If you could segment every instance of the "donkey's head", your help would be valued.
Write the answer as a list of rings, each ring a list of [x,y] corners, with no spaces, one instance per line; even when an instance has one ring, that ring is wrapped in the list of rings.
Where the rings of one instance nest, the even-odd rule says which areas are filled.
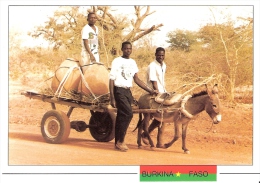
[[[221,120],[220,101],[219,102],[218,92],[218,88],[217,84],[215,84],[212,89],[213,90],[208,89],[207,85],[206,84],[207,90],[207,92],[209,96],[209,99],[205,106],[205,110],[209,115],[212,119],[214,124],[218,124]]]

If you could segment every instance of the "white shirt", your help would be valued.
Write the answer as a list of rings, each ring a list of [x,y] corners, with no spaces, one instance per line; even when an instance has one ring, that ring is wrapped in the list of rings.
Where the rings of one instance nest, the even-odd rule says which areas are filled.
[[[111,80],[114,80],[114,85],[118,87],[132,87],[133,76],[138,72],[138,68],[135,60],[131,59],[132,58],[126,59],[122,57],[116,57],[112,62],[111,70],[110,72],[110,76],[109,76]]]
[[[150,63],[147,69],[147,74],[146,79],[147,77],[147,83],[149,87],[153,88],[152,85],[151,81],[156,81],[158,86],[159,93],[163,93],[166,92],[165,85],[165,80],[166,64],[163,62],[162,66],[158,61],[154,60],[154,61]]]
[[[88,41],[89,47],[91,51],[94,55],[97,54],[98,54],[98,27],[97,27],[94,25],[96,29],[96,33],[87,23],[83,28],[81,33],[82,35],[82,52],[87,52],[85,48],[83,39],[87,39]]]

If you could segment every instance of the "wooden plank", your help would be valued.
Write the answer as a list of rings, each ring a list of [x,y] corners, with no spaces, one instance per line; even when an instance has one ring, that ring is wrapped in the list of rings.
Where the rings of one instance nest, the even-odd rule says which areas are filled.
[[[136,107],[132,109],[133,113],[154,113],[169,112],[174,112],[178,110],[177,108],[170,108],[158,109],[160,110],[156,109],[136,109]],[[113,108],[110,106],[108,106],[107,109],[107,111],[114,112],[118,111],[117,110],[117,108]]]
[[[81,108],[95,111],[104,112],[106,111],[106,105],[102,104],[97,105],[80,102],[79,101],[67,100],[61,98],[57,98],[49,96],[27,92],[26,92],[21,93],[21,94],[31,99],[43,100],[41,101],[45,102],[52,103],[63,105],[65,105],[77,108]]]
[[[111,112],[116,113],[117,111],[117,109],[111,106],[104,103],[100,103],[97,105],[89,103],[79,102],[81,101],[75,101],[71,99],[56,98],[52,96],[48,96],[31,92],[23,92],[22,95],[24,95],[29,98],[36,99],[53,104],[53,103],[57,104],[70,106],[76,108],[81,108],[95,111],[102,112]],[[170,112],[174,112],[180,109],[177,108],[169,108],[171,107],[160,109],[142,109],[136,108],[139,106],[135,106],[134,108],[133,106],[133,113],[155,113]]]

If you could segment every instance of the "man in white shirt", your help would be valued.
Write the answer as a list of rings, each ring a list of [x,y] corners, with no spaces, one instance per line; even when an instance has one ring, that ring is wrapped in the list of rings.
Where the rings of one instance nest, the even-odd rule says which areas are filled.
[[[89,13],[87,18],[88,22],[88,24],[84,26],[81,33],[82,35],[82,48],[81,55],[82,59],[80,61],[80,66],[82,67],[85,65],[87,65],[93,62],[99,62],[99,58],[98,47],[99,47],[98,42],[98,28],[95,24],[97,20],[95,13]]]
[[[156,50],[155,55],[156,59],[152,62],[149,65],[147,69],[147,75],[146,73],[147,82],[148,86],[149,86],[160,93],[164,93],[167,92],[165,86],[165,80],[166,64],[164,63],[165,53],[165,49],[161,47],[158,47]],[[148,131],[149,133],[153,131],[154,129],[158,127],[157,142],[156,148],[162,148],[163,146],[162,142],[164,127],[165,129],[165,123],[162,123],[154,119],[150,125],[148,129]],[[143,142],[146,144],[148,144],[148,140],[143,132],[142,136]]]
[[[158,92],[153,89],[148,87],[139,79],[138,74],[138,68],[135,60],[131,59],[130,55],[132,52],[132,46],[130,42],[123,42],[121,48],[123,55],[114,59],[112,63],[110,74],[109,86],[110,92],[110,101],[112,107],[117,108],[117,112],[115,128],[115,149],[123,151],[127,151],[128,149],[127,145],[124,142],[126,133],[129,125],[133,117],[133,114],[131,105],[133,101],[133,97],[130,89],[132,86],[133,79],[137,85],[151,94],[157,94]]]

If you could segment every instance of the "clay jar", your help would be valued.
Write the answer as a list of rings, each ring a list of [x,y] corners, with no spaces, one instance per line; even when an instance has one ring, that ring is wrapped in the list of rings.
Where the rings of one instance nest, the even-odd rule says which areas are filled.
[[[81,76],[79,64],[79,61],[76,60],[72,58],[68,58],[61,63],[59,67],[55,72],[55,74],[52,79],[51,87],[54,93],[55,92],[56,92],[59,87],[60,86],[59,92],[60,90],[64,90],[68,92],[77,92]],[[62,84],[60,83],[63,81],[64,77],[67,77],[67,80],[65,80],[64,84]],[[69,74],[68,71],[71,70],[71,71]],[[59,85],[61,84],[61,86]]]
[[[95,63],[91,64],[83,66],[82,70],[84,70],[84,78],[86,82],[88,85],[88,87],[87,88],[82,80],[81,80],[78,86],[78,92],[83,94],[88,95],[92,93],[96,95],[103,95],[109,93],[109,72],[107,68],[102,64],[98,63]]]

